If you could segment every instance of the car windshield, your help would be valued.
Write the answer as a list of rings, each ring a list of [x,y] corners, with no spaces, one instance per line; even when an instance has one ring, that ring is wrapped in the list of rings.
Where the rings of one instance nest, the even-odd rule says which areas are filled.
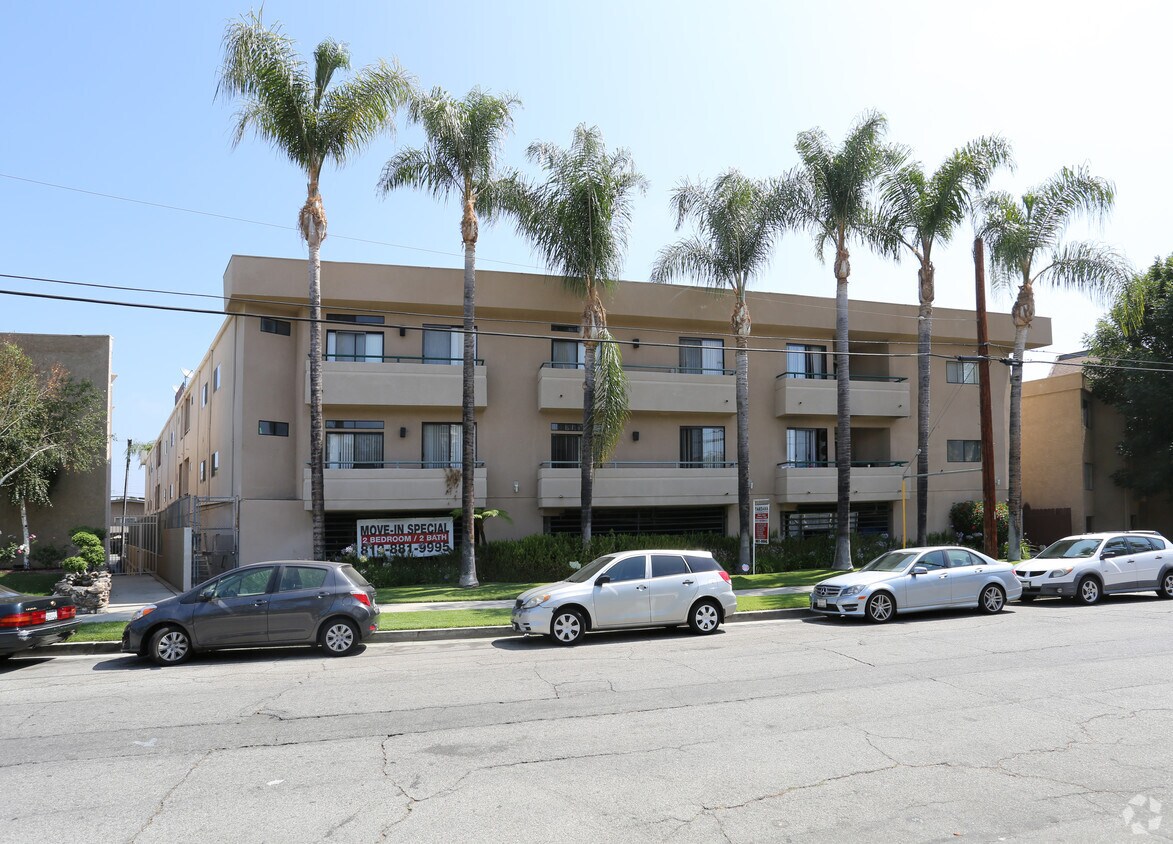
[[[584,566],[566,578],[564,581],[578,583],[586,582],[593,579],[599,571],[610,563],[615,559],[616,555],[605,555]]]
[[[1101,540],[1096,538],[1076,538],[1059,540],[1049,546],[1037,555],[1036,559],[1067,559],[1091,557],[1100,544]]]
[[[894,572],[902,571],[915,556],[918,552],[900,551],[892,551],[884,554],[864,566],[861,570],[866,571]]]

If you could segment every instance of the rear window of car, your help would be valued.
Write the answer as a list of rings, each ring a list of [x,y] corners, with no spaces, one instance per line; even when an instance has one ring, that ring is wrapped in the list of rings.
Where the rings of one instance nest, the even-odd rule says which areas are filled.
[[[278,591],[283,592],[318,588],[323,586],[326,580],[327,572],[326,568],[303,566],[284,566],[281,576]]]
[[[660,577],[684,574],[690,572],[684,560],[680,555],[663,555],[655,554],[651,556],[652,562],[652,577]]]
[[[695,573],[717,571],[722,568],[713,558],[693,555],[684,555],[690,570]]]
[[[370,587],[370,583],[351,565],[343,565],[340,570],[354,585],[361,587]]]
[[[1153,543],[1146,537],[1130,536],[1126,538],[1131,553],[1144,553],[1153,550]]]

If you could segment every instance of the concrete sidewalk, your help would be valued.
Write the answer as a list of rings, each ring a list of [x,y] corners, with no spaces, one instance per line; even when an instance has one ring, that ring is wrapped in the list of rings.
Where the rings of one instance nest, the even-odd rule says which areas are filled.
[[[153,574],[129,575],[117,574],[112,577],[110,602],[103,612],[79,615],[78,618],[84,622],[98,622],[129,621],[135,612],[143,606],[160,601],[177,594],[177,590]]]

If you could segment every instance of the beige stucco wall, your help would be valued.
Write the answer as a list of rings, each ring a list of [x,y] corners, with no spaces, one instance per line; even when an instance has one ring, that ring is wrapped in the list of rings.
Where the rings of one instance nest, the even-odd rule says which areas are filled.
[[[30,531],[39,537],[34,547],[50,545],[68,549],[70,529],[81,526],[108,528],[110,523],[110,445],[94,469],[83,473],[67,473],[60,476],[50,494],[52,507],[27,507]],[[101,395],[106,408],[106,431],[109,444],[112,400],[112,337],[105,335],[49,335],[2,333],[0,342],[11,342],[18,346],[43,370],[60,363],[74,379],[89,381]],[[6,489],[0,492],[0,536],[10,534],[19,537],[21,529],[19,509],[11,504]]]

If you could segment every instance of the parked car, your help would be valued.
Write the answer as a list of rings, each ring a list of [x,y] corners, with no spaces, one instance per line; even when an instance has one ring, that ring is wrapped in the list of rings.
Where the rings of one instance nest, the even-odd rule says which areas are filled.
[[[865,617],[870,621],[880,623],[891,620],[896,614],[950,608],[976,608],[991,615],[1001,611],[1008,601],[1018,600],[1022,590],[1010,564],[1001,563],[968,548],[945,546],[900,549],[886,552],[857,571],[829,578],[816,585],[811,596],[810,610],[823,615],[841,617]]]
[[[352,654],[377,628],[378,607],[374,588],[350,564],[315,561],[273,561],[235,568],[182,594],[141,608],[123,630],[122,651],[146,657],[163,666],[185,662],[194,652],[227,648],[270,646],[319,645],[331,657]]]
[[[564,580],[529,590],[517,597],[512,615],[513,630],[528,634],[543,634],[563,645],[575,645],[588,630],[688,625],[695,634],[711,634],[737,607],[729,576],[707,551],[639,550],[605,555],[580,568]]]
[[[6,659],[15,653],[40,646],[65,641],[76,631],[80,624],[76,617],[76,607],[72,598],[67,596],[35,596],[20,593],[0,585],[0,660]]]
[[[1023,586],[1023,599],[1028,601],[1043,596],[1055,596],[1072,599],[1084,605],[1096,604],[1103,595],[1153,590],[1162,598],[1173,598],[1173,546],[1159,533],[1148,531],[1121,531],[1083,534],[1067,537],[1050,545],[1032,559],[1019,562],[1014,571]]]

